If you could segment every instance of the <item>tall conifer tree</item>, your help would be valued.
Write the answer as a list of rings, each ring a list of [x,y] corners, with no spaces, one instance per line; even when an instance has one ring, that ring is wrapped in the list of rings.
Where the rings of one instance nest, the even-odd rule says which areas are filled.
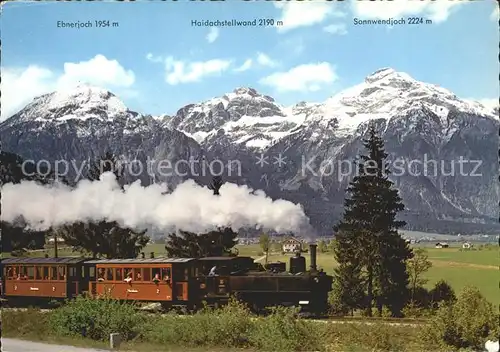
[[[348,196],[345,201],[344,219],[336,226],[337,245],[335,255],[339,265],[336,275],[338,280],[344,282],[338,285],[348,288],[362,282],[364,294],[362,307],[366,310],[368,315],[372,316],[372,308],[375,303],[381,314],[382,306],[388,307],[395,316],[399,315],[408,297],[408,275],[406,269],[406,260],[412,257],[412,253],[407,244],[398,233],[397,229],[405,225],[405,221],[396,220],[397,213],[405,209],[397,190],[393,188],[393,183],[389,179],[390,171],[386,162],[387,154],[384,150],[383,140],[379,137],[373,127],[369,128],[368,139],[363,141],[368,155],[362,155],[358,163],[358,174],[354,178],[347,190]],[[359,307],[359,302],[352,302],[352,296],[349,302],[344,302],[354,309]]]

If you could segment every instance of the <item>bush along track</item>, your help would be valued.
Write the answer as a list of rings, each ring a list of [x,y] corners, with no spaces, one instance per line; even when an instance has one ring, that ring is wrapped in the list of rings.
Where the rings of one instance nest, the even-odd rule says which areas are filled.
[[[386,321],[370,319],[368,324],[358,324],[355,319],[344,319],[354,324],[320,324],[316,321],[297,318],[297,311],[291,308],[275,308],[265,318],[257,318],[242,304],[232,301],[226,306],[217,310],[205,308],[187,318],[174,313],[155,315],[138,313],[133,305],[106,298],[94,299],[81,297],[53,310],[43,312],[33,309],[4,311],[2,318],[2,332],[4,336],[40,340],[74,339],[91,343],[98,341],[107,341],[110,333],[119,332],[132,346],[146,344],[155,351],[167,351],[166,346],[176,346],[182,349],[197,347],[216,348],[224,350],[245,349],[263,351],[455,351],[462,349],[482,349],[486,340],[497,340],[500,334],[499,321],[500,316],[476,289],[468,287],[461,292],[456,299],[448,303],[441,303],[439,307],[428,314],[429,324],[400,325],[393,319]]]

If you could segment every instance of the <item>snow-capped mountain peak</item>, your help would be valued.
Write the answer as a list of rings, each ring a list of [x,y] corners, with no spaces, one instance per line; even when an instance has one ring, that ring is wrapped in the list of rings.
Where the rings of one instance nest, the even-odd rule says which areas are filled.
[[[287,122],[287,116],[282,106],[276,103],[272,97],[261,94],[253,88],[247,87],[239,87],[230,92],[218,97],[196,104],[192,104],[182,107],[168,123],[169,127],[178,129],[201,143],[217,136],[224,135],[237,144],[243,144],[249,147],[260,147],[267,146],[276,138],[281,136],[272,133],[279,132],[281,125]]]
[[[421,161],[427,157],[436,163],[435,171],[429,162],[429,174],[411,175],[406,171],[398,176],[392,175],[414,224],[430,225],[427,219],[466,219],[472,223],[486,222],[496,214],[499,191],[498,182],[494,182],[497,172],[495,155],[483,151],[494,149],[498,144],[498,106],[489,106],[459,98],[447,89],[423,82],[390,68],[383,68],[369,75],[356,86],[342,91],[319,103],[302,102],[290,107],[282,107],[274,99],[248,87],[241,87],[215,98],[184,106],[173,116],[160,115],[155,117],[130,112],[116,96],[104,89],[83,85],[68,91],[51,93],[37,98],[17,114],[0,124],[1,138],[6,148],[32,160],[88,160],[109,150],[130,160],[169,160],[175,165],[177,160],[205,160],[240,161],[241,172],[228,173],[228,181],[244,182],[255,189],[265,188],[270,193],[305,205],[313,223],[330,233],[344,198],[343,190],[348,186],[349,179],[340,168],[344,161],[354,160],[361,151],[368,125],[372,123],[385,140],[386,150],[392,160]],[[141,181],[146,183],[164,180],[170,185],[177,184],[181,177],[156,174],[151,177],[148,169]],[[465,165],[465,171],[479,177],[463,176],[455,163],[460,157],[474,162]],[[257,166],[255,157],[261,153],[268,156],[267,165]],[[477,160],[483,161],[480,169],[475,169]],[[286,164],[274,162],[277,157]],[[413,171],[423,172],[422,168]]]
[[[398,72],[392,68],[388,67],[383,68],[379,69],[370,75],[365,78],[365,82],[369,83],[373,83],[379,81],[383,79],[402,80],[413,81],[413,78],[411,77],[407,74],[403,72]]]
[[[15,115],[17,115],[16,121],[21,121],[32,120],[42,122],[63,122],[69,120],[86,120],[92,118],[109,121],[128,113],[129,111],[125,105],[117,96],[105,89],[85,84],[81,84],[72,88],[58,91],[37,97],[21,111]]]

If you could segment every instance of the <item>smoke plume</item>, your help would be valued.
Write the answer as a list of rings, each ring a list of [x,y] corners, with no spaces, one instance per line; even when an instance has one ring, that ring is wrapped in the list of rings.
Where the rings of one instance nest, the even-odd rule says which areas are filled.
[[[311,233],[309,221],[301,206],[284,200],[272,200],[262,191],[255,191],[247,187],[229,183],[225,183],[220,190],[220,196],[214,196],[212,191],[189,180],[179,185],[172,193],[164,194],[165,185],[154,184],[144,188],[138,181],[121,190],[112,173],[103,173],[99,181],[81,180],[74,189],[60,184],[46,186],[30,181],[25,181],[19,184],[5,184],[2,188],[2,221],[13,222],[22,217],[29,228],[42,230],[77,221],[98,221],[103,220],[116,221],[123,226],[138,228],[150,225],[160,229],[181,229],[186,231],[201,232],[211,230],[219,226],[228,226],[236,231],[243,228],[259,228],[281,232]]]

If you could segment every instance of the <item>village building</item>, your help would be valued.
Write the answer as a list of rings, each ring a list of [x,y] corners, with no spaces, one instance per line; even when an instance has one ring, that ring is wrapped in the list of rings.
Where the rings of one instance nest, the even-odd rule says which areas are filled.
[[[436,248],[447,248],[450,246],[445,242],[438,242],[435,247]]]
[[[285,253],[294,253],[298,251],[302,251],[302,242],[299,240],[295,238],[290,238],[282,242],[282,251]]]
[[[462,248],[465,249],[470,249],[474,246],[469,242],[466,242],[462,244]]]

